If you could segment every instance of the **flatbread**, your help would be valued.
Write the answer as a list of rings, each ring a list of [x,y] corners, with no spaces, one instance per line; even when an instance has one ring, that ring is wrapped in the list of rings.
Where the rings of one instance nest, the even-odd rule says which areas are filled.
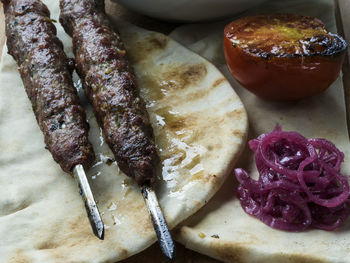
[[[97,156],[96,164],[87,174],[105,225],[105,241],[100,241],[93,234],[74,180],[60,169],[44,146],[43,137],[36,122],[14,61],[6,52],[5,46],[0,67],[0,186],[0,252],[1,262],[56,262],[114,262],[128,257],[146,248],[157,241],[139,189],[132,180],[120,172],[111,152],[104,142],[90,106],[82,99],[90,126],[90,138]],[[137,75],[142,95],[146,101],[161,159],[156,190],[170,229],[195,212],[207,202],[220,187],[236,161],[245,141],[247,130],[247,116],[242,103],[226,79],[212,64],[164,35],[121,23],[120,29]],[[72,56],[71,40],[63,31],[60,25],[56,23],[59,38],[63,41],[67,53]],[[58,1],[46,0],[52,18],[58,21]],[[80,82],[76,81],[77,86],[81,91]]]
[[[290,262],[301,263],[350,262],[350,219],[340,229],[334,232],[311,230],[299,233],[291,233],[272,229],[257,219],[246,214],[241,207],[236,195],[237,182],[232,173],[218,193],[206,206],[184,223],[175,237],[188,248],[226,262],[245,263],[269,262],[270,263]],[[186,46],[210,60],[217,65],[228,79],[246,106],[250,122],[250,138],[255,138],[262,133],[271,132],[276,125],[280,123],[285,131],[297,131],[307,137],[320,137],[329,139],[344,152],[346,157],[341,169],[345,175],[350,175],[350,150],[345,118],[345,108],[342,82],[340,77],[324,94],[293,104],[274,103],[262,100],[258,98],[243,88],[231,77],[225,64],[222,48],[223,27],[227,22],[205,25],[195,25],[180,27],[173,32],[171,36],[183,42]],[[336,32],[333,5],[333,1],[313,1],[305,0],[281,1],[275,0],[267,3],[249,13],[289,12],[310,15],[317,17],[324,21],[330,31]],[[245,153],[237,165],[246,169],[252,177],[258,177],[252,152],[246,147]]]

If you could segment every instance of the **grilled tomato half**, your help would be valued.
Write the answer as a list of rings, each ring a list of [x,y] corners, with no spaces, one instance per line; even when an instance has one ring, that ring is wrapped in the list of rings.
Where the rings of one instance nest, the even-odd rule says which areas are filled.
[[[326,30],[324,24],[316,18],[292,14],[272,14],[268,15],[255,15],[241,18],[232,22],[225,27],[224,34],[224,48],[227,65],[235,79],[243,86],[258,96],[266,99],[284,101],[293,101],[309,97],[327,89],[338,76],[343,62],[347,45],[343,38]]]

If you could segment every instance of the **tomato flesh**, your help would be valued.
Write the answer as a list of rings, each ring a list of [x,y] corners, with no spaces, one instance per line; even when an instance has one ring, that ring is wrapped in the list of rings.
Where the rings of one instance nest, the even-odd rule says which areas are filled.
[[[293,101],[309,97],[323,91],[329,87],[338,76],[343,62],[347,45],[341,37],[327,32],[322,22],[314,18],[289,14],[259,15],[242,18],[232,22],[224,28],[224,49],[227,64],[232,74],[240,84],[258,96],[266,99],[284,101]]]

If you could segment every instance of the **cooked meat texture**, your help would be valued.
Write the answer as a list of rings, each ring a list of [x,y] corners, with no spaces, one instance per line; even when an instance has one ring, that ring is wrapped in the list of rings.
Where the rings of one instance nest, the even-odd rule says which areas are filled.
[[[67,57],[63,50],[63,45],[56,36],[56,29],[49,17],[50,13],[46,6],[38,0],[3,0],[6,20],[6,31],[8,52],[17,62],[19,71],[38,123],[44,135],[46,145],[55,160],[65,172],[71,173],[75,165],[81,164],[86,168],[90,167],[95,157],[92,147],[88,140],[88,127],[84,110],[79,104],[79,100],[71,76],[74,65]]]
[[[73,48],[75,55],[77,72],[82,79],[84,89],[93,107],[98,121],[104,132],[105,139],[112,150],[120,168],[125,174],[134,178],[139,185],[153,183],[155,176],[154,171],[158,158],[153,138],[153,132],[143,100],[140,98],[135,76],[127,58],[125,49],[119,34],[110,27],[103,11],[96,7],[93,0],[60,0],[61,15],[60,21],[67,33],[73,37]]]

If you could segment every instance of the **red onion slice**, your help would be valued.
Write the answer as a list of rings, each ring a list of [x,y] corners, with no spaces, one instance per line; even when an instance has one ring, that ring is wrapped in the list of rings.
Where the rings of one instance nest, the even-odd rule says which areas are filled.
[[[256,164],[259,174],[258,180],[251,179],[246,172],[240,168],[235,169],[235,175],[240,184],[237,194],[245,212],[258,218],[266,224],[277,229],[289,231],[299,231],[309,228],[317,228],[331,231],[340,226],[350,214],[350,203],[349,198],[350,190],[347,178],[340,173],[340,166],[344,159],[344,154],[330,142],[324,139],[308,139],[296,132],[283,132],[279,125],[271,133],[261,135],[256,139],[249,141],[249,146],[254,152]]]

